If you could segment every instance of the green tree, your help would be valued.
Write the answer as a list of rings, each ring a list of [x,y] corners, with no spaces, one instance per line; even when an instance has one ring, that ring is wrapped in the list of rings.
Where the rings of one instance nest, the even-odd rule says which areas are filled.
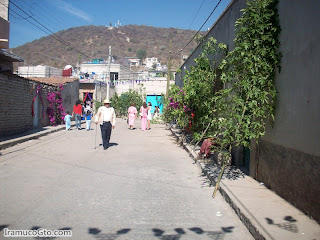
[[[257,142],[265,133],[265,121],[268,119],[274,119],[274,115],[276,98],[276,89],[274,84],[276,69],[280,64],[281,55],[278,51],[279,43],[278,36],[281,30],[279,24],[277,8],[278,0],[253,0],[247,2],[247,8],[243,10],[243,16],[236,21],[236,33],[234,50],[229,53],[223,61],[220,68],[222,72],[221,78],[224,84],[228,87],[218,92],[215,96],[214,100],[216,104],[214,126],[216,130],[216,135],[220,136],[217,140],[218,146],[216,150],[223,152],[227,159],[230,154],[232,146],[242,145],[246,147],[250,147],[250,140],[254,138]],[[222,169],[218,179],[214,194],[215,195],[226,164],[225,160]]]
[[[135,103],[136,107],[138,108],[142,105],[143,101],[142,95],[136,90],[129,89],[129,91],[124,93],[122,93],[119,97],[116,93],[111,100],[112,101],[112,105],[115,109],[117,115],[120,116],[126,116],[128,108],[130,107],[132,103]]]
[[[138,49],[136,53],[137,59],[138,57],[141,61],[142,60],[146,58],[146,50],[142,49]]]

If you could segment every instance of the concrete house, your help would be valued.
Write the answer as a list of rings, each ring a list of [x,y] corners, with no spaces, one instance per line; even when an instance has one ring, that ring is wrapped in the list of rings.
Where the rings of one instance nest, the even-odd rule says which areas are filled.
[[[320,28],[316,26],[320,19],[319,11],[320,7],[320,1],[309,1],[292,0],[290,1],[279,1],[278,10],[281,29],[280,38],[280,50],[282,54],[281,65],[281,73],[277,72],[275,81],[278,94],[274,126],[267,125],[266,134],[262,137],[258,147],[252,140],[251,150],[243,153],[242,161],[248,168],[250,176],[263,183],[269,188],[304,212],[320,222],[320,189],[318,184],[320,180],[320,93],[320,84],[319,80],[320,72],[319,64],[320,60]],[[246,0],[233,0],[208,32],[205,38],[214,37],[220,42],[227,44],[230,51],[234,48],[233,40],[235,36],[235,22],[241,15],[240,10],[246,8]],[[182,79],[187,69],[194,64],[194,60],[199,54],[202,46],[198,46],[180,67],[181,74],[176,74],[175,84],[181,87],[183,83]]]
[[[134,72],[129,68],[122,65],[114,63],[110,63],[102,59],[98,61],[96,60],[89,62],[83,63],[79,65],[79,71],[78,76],[80,80],[80,85],[79,98],[83,99],[88,92],[91,98],[101,102],[101,101],[107,97],[111,98],[115,92],[115,87],[118,82],[134,80],[135,76]]]
[[[153,58],[146,58],[145,60],[145,64],[147,69],[152,69],[154,65],[154,63],[157,67],[159,63],[157,58],[155,57],[151,57]]]
[[[18,69],[18,75],[22,77],[62,77],[62,74],[63,70],[61,69],[45,65],[40,65],[36,66],[19,66]]]

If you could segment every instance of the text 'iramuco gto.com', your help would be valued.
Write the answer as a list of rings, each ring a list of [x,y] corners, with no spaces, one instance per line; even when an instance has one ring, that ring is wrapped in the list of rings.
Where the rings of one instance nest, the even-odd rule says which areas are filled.
[[[4,237],[72,237],[72,231],[70,230],[49,230],[41,228],[34,230],[9,230],[8,228],[4,228]]]

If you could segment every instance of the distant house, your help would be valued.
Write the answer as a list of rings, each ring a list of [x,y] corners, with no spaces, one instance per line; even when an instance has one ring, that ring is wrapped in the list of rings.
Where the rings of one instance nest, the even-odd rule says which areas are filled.
[[[90,94],[90,97],[97,100],[97,101],[101,101],[108,96],[111,98],[115,92],[115,85],[117,82],[124,81],[134,80],[135,76],[134,72],[127,67],[120,64],[113,63],[109,63],[105,60],[97,62],[89,62],[83,63],[79,65],[80,71],[79,75],[80,83],[80,88],[79,95],[80,99],[83,99],[85,95]],[[99,86],[99,90],[96,90],[96,86]]]
[[[154,65],[158,66],[159,63],[157,58],[155,57],[151,57],[153,58],[146,58],[145,61],[146,68],[151,69],[152,69]]]
[[[63,70],[61,69],[56,68],[44,65],[39,65],[37,66],[22,66],[18,67],[18,75],[22,77],[28,78],[29,77],[33,78],[34,77],[62,77],[62,74]]]
[[[139,58],[135,58],[127,57],[126,59],[129,61],[130,67],[136,67],[141,66],[141,60]]]

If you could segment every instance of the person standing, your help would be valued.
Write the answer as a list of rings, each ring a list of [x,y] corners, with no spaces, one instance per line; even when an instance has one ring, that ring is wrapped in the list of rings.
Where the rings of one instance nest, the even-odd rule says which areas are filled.
[[[108,149],[112,130],[113,129],[115,128],[116,119],[116,115],[113,107],[109,106],[111,102],[107,99],[105,99],[103,103],[104,103],[104,106],[99,107],[97,114],[95,116],[95,122],[96,126],[99,122],[100,125],[102,141],[104,150]]]
[[[76,127],[78,130],[81,130],[81,120],[82,110],[82,106],[80,100],[77,100],[76,103],[73,108],[72,116],[74,116],[75,117]]]
[[[87,131],[91,130],[91,123],[92,113],[88,110],[89,111],[85,111],[84,117],[86,121],[86,127]]]
[[[64,119],[66,126],[66,130],[70,130],[71,128],[71,116],[69,111],[65,112],[67,113],[64,118]]]
[[[151,110],[152,106],[151,102],[148,102],[148,106],[147,119],[148,125],[147,130],[150,130],[151,129],[150,126],[152,118],[152,115]]]
[[[147,102],[143,102],[143,107],[142,105],[140,109],[141,117],[141,130],[143,131],[147,129],[147,121],[148,107],[146,103]]]
[[[137,117],[137,109],[135,107],[135,103],[131,103],[133,104],[128,108],[128,117],[129,129],[132,130],[133,130],[133,128],[134,122]]]
[[[157,119],[159,115],[159,107],[157,106],[155,106],[154,114],[154,118]]]

